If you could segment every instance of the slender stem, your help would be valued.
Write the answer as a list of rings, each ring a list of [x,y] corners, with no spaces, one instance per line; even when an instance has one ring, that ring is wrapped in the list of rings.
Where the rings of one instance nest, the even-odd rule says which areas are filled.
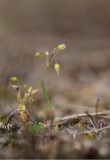
[[[38,90],[44,78],[49,67],[52,60],[54,56],[58,51],[56,48],[56,51],[52,53],[52,54],[49,60],[48,64],[47,64],[42,77],[39,83],[38,84],[38,88],[37,86]]]
[[[24,86],[24,84],[19,80],[18,80],[20,84]]]
[[[49,64],[44,71],[43,75],[39,83],[37,88],[39,89],[40,86],[44,78],[46,73],[49,66]]]
[[[24,89],[26,95],[27,90],[26,92],[26,89],[24,88],[24,84],[19,80],[18,81],[22,86]]]
[[[47,55],[46,57],[46,67],[48,65],[49,61],[49,59]]]
[[[50,64],[55,53],[52,53],[51,58],[50,56],[49,64]]]

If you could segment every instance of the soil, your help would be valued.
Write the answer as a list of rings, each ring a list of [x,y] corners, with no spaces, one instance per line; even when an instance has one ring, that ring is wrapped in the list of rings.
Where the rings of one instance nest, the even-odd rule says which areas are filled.
[[[6,125],[1,124],[0,131],[0,158],[20,158],[18,159],[25,158],[29,158],[31,159],[36,158],[34,159],[40,158],[51,159],[49,158],[56,159],[65,159],[78,158],[82,159],[89,158],[110,158],[110,151],[109,153],[110,147],[110,111],[105,112],[91,113],[87,113],[75,115],[73,115],[55,120],[52,127],[47,120],[41,125],[45,126],[37,132],[31,133],[27,131],[25,127],[24,126],[23,128],[21,124],[16,123],[15,119],[16,119],[18,123],[20,121],[19,117],[14,116],[10,122],[10,124],[9,122],[10,127],[6,127]]]

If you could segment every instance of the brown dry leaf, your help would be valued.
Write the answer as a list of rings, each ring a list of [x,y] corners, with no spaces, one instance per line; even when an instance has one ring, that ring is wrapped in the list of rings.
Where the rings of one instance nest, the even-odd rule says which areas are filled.
[[[33,92],[32,91],[32,87],[29,87],[28,92],[29,93]]]
[[[26,123],[27,117],[27,113],[23,112],[20,113],[20,118],[21,118],[23,123]]]
[[[19,86],[17,85],[11,85],[12,88],[16,90],[19,90]]]
[[[39,89],[34,89],[36,90],[32,90],[32,95],[34,95],[38,93],[39,91]]]
[[[19,91],[17,95],[17,101],[20,102],[21,102],[22,98],[21,96],[21,92]]]
[[[19,113],[24,112],[26,108],[24,104],[20,104],[19,106],[18,104],[18,109]]]

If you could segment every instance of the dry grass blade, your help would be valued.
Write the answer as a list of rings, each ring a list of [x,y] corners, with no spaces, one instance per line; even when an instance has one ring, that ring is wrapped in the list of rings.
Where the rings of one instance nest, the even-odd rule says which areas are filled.
[[[92,134],[99,133],[101,131],[105,130],[110,129],[110,125],[102,128],[96,129],[91,129],[91,131],[86,131],[81,134]]]
[[[100,99],[98,98],[97,97],[96,106],[96,127],[97,129],[99,125],[98,124],[98,115],[97,115],[99,104]]]
[[[87,114],[86,113],[82,113],[80,114],[75,114],[68,116],[66,116],[62,118],[57,118],[56,117],[55,122],[57,121],[61,121],[70,119],[75,118],[87,117]],[[97,116],[102,116],[110,114],[110,111],[104,111],[100,112],[97,112]],[[96,112],[93,112],[88,114],[92,115],[90,116],[96,116]]]

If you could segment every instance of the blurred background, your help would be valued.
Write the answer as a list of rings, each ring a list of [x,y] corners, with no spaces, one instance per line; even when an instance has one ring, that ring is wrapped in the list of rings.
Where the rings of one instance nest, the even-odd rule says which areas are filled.
[[[59,77],[55,72],[53,68],[54,60],[45,78],[45,84],[47,88],[53,107],[56,116],[62,116],[87,111],[85,110],[94,111],[97,99],[100,98],[99,110],[109,109],[110,99],[110,7],[110,0],[68,0],[18,0],[0,0],[0,112],[11,112],[17,106],[16,99],[16,92],[12,91],[10,84],[10,77],[15,76],[19,77],[24,84],[25,82],[28,86],[32,85],[35,89],[45,68],[45,58],[41,56],[38,60],[34,56],[37,51],[41,52],[50,51],[59,44],[65,43],[67,47],[66,50],[59,52],[55,59],[56,62],[60,63],[61,67],[61,71]],[[35,104],[39,107],[33,107],[34,112],[41,114],[41,107],[45,108],[46,104],[42,92],[36,98]]]

